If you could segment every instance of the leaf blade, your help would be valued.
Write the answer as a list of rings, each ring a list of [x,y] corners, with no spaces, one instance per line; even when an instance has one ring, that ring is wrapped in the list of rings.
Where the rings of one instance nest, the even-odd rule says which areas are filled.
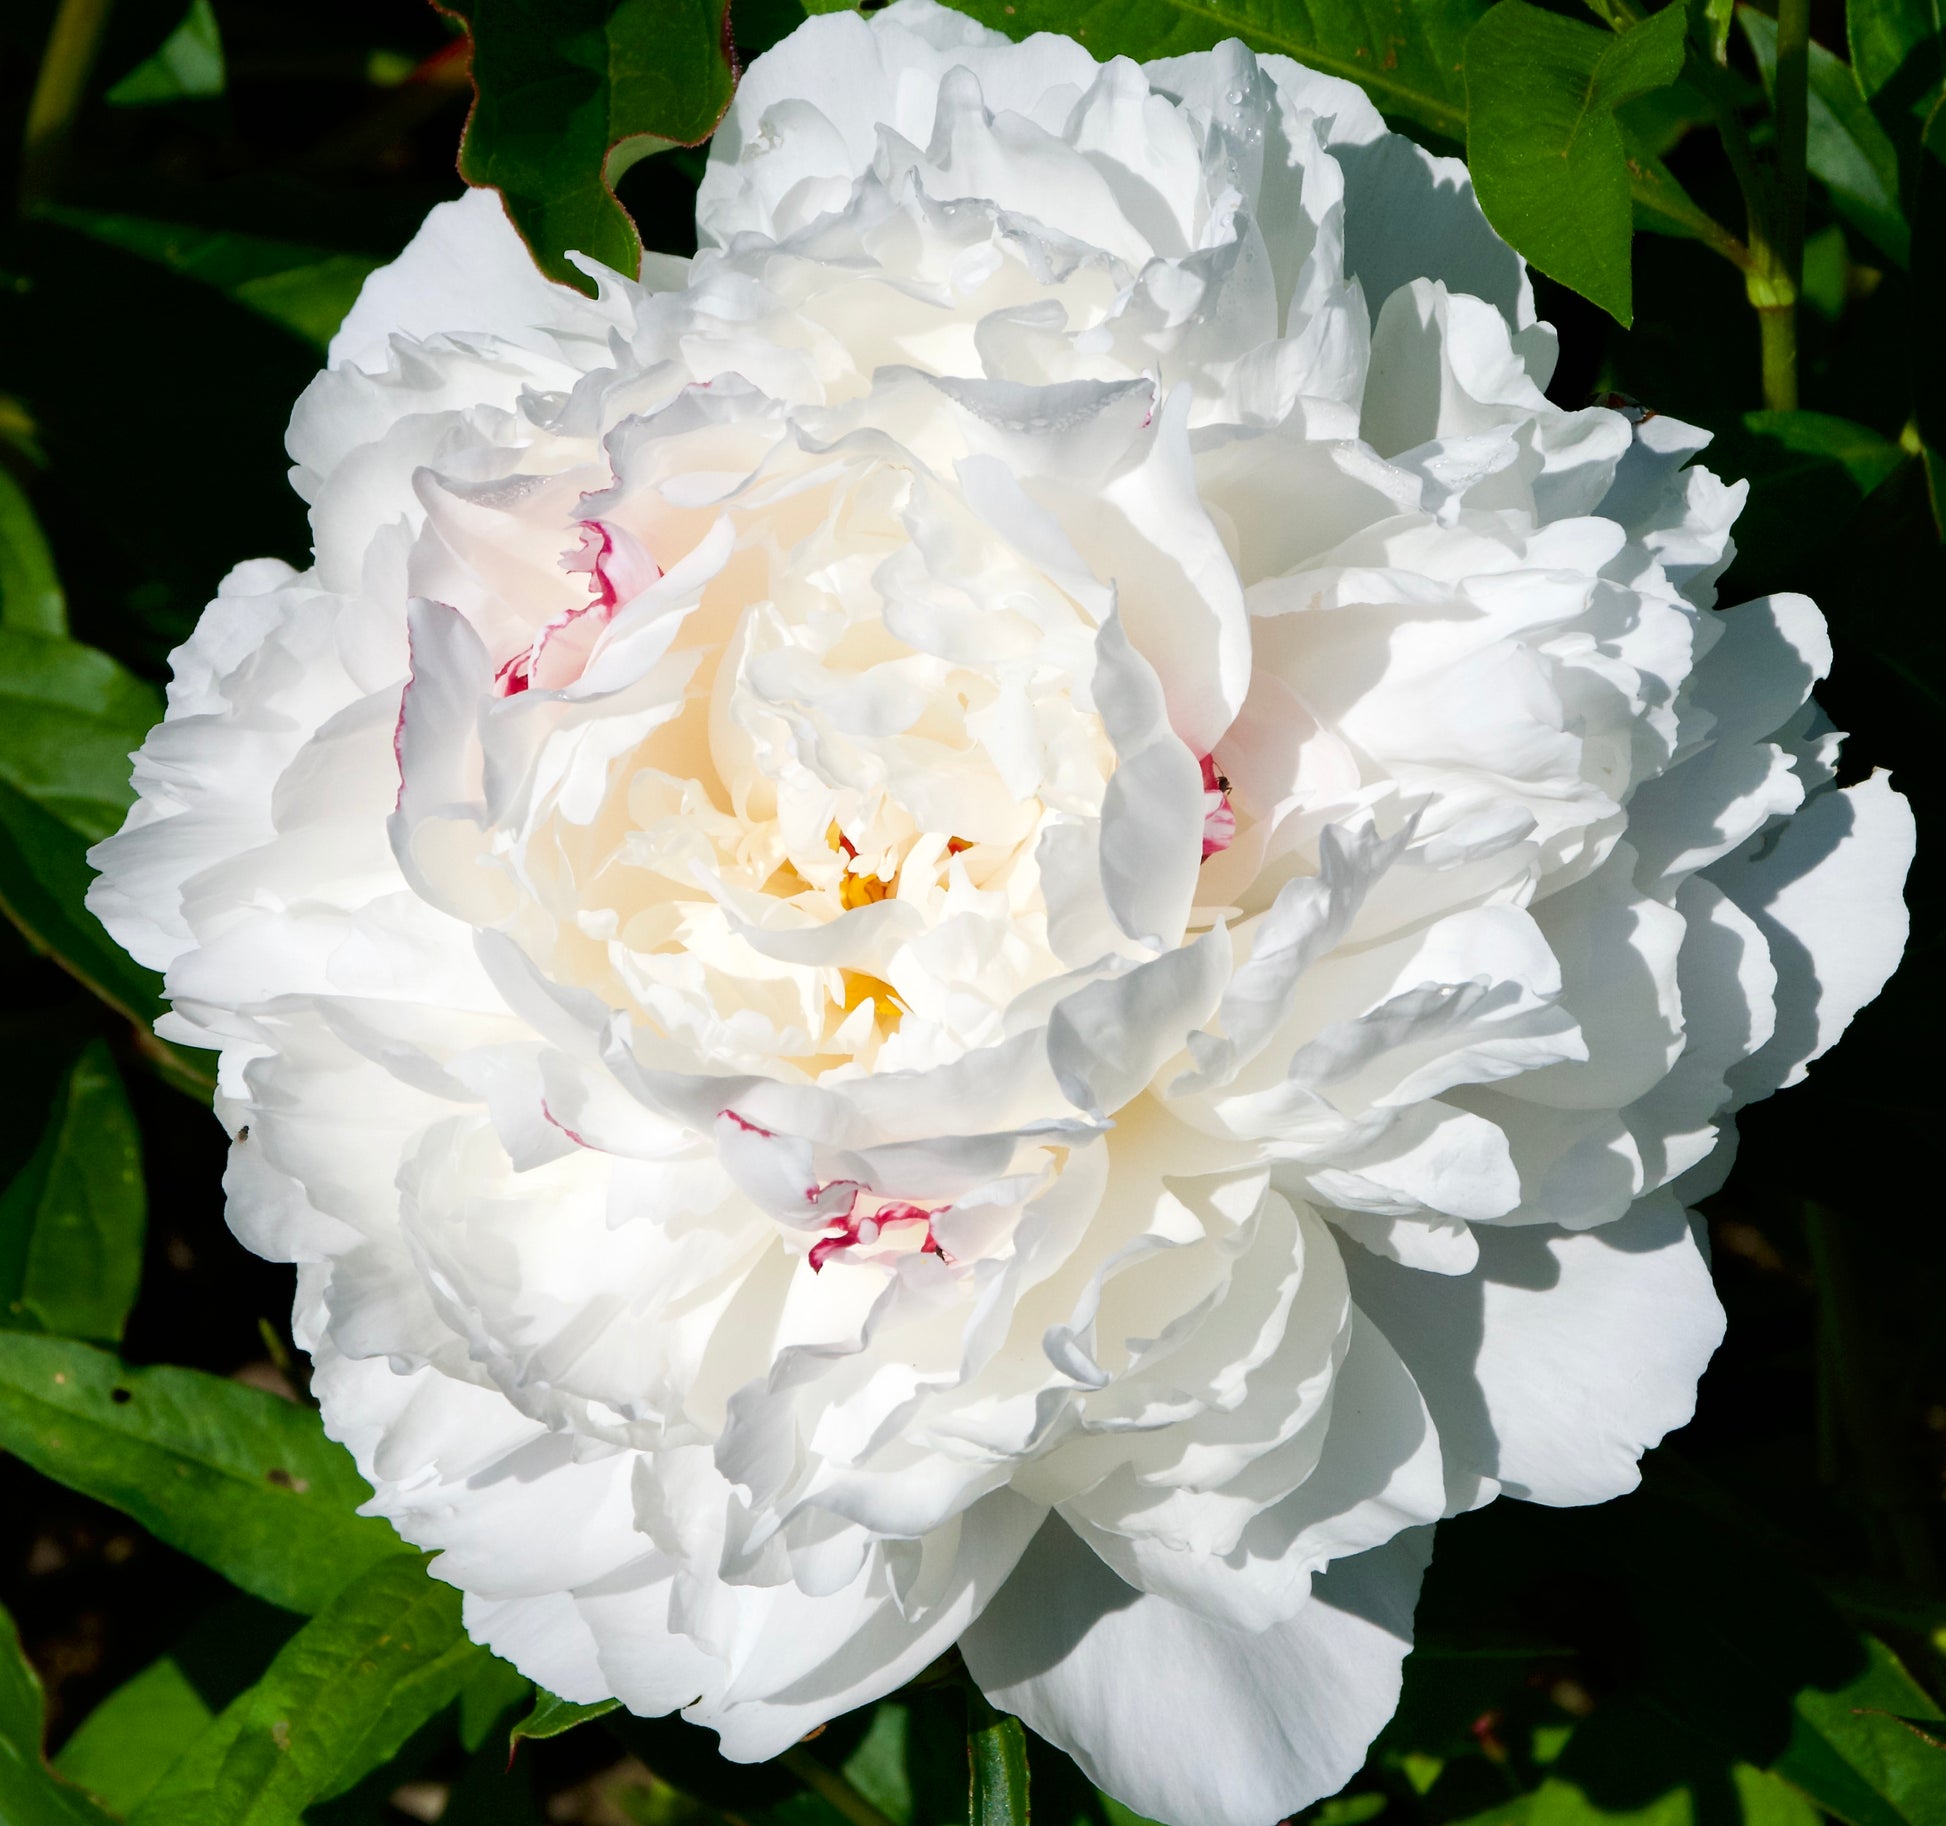
[[[118,1343],[139,1286],[146,1215],[139,1135],[107,1046],[98,1039],[88,1046],[61,1083],[48,1126],[32,1158],[0,1196],[0,1277],[6,1308],[0,1322],[22,1321],[59,1336]],[[17,1278],[6,1275],[17,1264]]]
[[[639,271],[642,246],[634,224],[614,193],[614,180],[633,158],[662,145],[698,144],[713,132],[734,90],[724,0],[559,0],[544,9],[518,0],[440,0],[443,9],[465,23],[471,36],[475,101],[462,138],[459,172],[471,184],[500,190],[510,217],[547,277],[590,294],[593,282],[565,257],[576,251],[632,278]]]
[[[1539,269],[1583,294],[1626,326],[1633,320],[1630,252],[1634,227],[1629,162],[1616,109],[1671,83],[1681,74],[1686,19],[1681,7],[1669,7],[1618,34],[1546,12],[1521,0],[1499,0],[1467,40],[1468,158],[1481,207],[1496,230]]]
[[[370,1494],[344,1450],[326,1438],[316,1412],[263,1392],[193,1370],[166,1365],[136,1370],[88,1344],[24,1333],[0,1333],[0,1446],[50,1477],[128,1514],[162,1541],[202,1561],[243,1589],[286,1609],[315,1613],[351,1578],[401,1547],[387,1523],[352,1513]]]
[[[284,1646],[259,1681],[234,1700],[184,1752],[131,1816],[131,1826],[286,1826],[310,1804],[342,1792],[392,1757],[414,1731],[453,1701],[484,1652],[466,1639],[458,1591],[429,1577],[418,1553],[394,1553],[361,1573]]]
[[[10,1826],[111,1826],[110,1817],[51,1769],[43,1757],[44,1703],[40,1682],[26,1658],[12,1616],[0,1608],[0,1818]]]
[[[1461,64],[1466,33],[1487,10],[1483,0],[1247,0],[1038,0],[974,0],[960,9],[1016,38],[1041,30],[1061,31],[1081,41],[1098,59],[1120,54],[1146,59],[1204,50],[1228,37],[1239,37],[1256,50],[1283,53],[1312,68],[1356,81],[1380,108],[1405,116],[1457,142],[1465,138],[1467,115]]]

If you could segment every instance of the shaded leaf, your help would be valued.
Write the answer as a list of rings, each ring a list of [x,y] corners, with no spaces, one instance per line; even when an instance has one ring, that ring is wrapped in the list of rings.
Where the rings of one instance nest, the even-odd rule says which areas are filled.
[[[909,1709],[903,1704],[882,1701],[872,1712],[869,1729],[843,1765],[842,1774],[854,1788],[898,1826],[907,1826],[914,1816],[913,1783],[907,1766],[912,1746]]]
[[[461,142],[460,173],[470,183],[500,190],[510,217],[548,277],[592,295],[593,282],[565,259],[574,250],[632,277],[640,270],[641,244],[634,224],[614,195],[613,182],[637,159],[672,144],[698,144],[710,135],[729,103],[735,80],[728,55],[724,0],[556,0],[542,8],[523,0],[438,0],[470,29],[476,98]]]
[[[1910,233],[1900,202],[1897,152],[1861,94],[1848,66],[1814,41],[1809,45],[1808,168],[1829,192],[1833,208],[1902,268],[1909,262]],[[1737,17],[1768,93],[1775,83],[1776,21],[1747,4],[1738,6]]]
[[[1481,206],[1495,228],[1539,269],[1590,298],[1626,326],[1632,319],[1630,170],[1616,111],[1622,104],[1674,82],[1683,67],[1685,24],[1683,8],[1673,5],[1622,32],[1613,34],[1542,10],[1522,0],[1500,0],[1467,40],[1468,156]]]
[[[1946,79],[1946,0],[1849,0],[1845,10],[1850,65],[1859,91],[1895,140],[1916,138],[1917,130],[1939,98]]]
[[[40,1682],[24,1656],[12,1617],[0,1609],[0,1819],[7,1826],[109,1826],[109,1818],[89,1798],[50,1770],[43,1756],[44,1704]]]
[[[620,1700],[611,1699],[589,1703],[572,1702],[537,1688],[533,1707],[529,1714],[513,1726],[509,1736],[510,1747],[525,1739],[547,1739],[559,1736],[580,1725],[606,1716],[619,1709]]]
[[[89,1045],[64,1079],[37,1150],[0,1197],[0,1323],[36,1328],[66,1337],[118,1343],[140,1282],[146,1209],[138,1131],[107,1047],[98,1039]]]
[[[131,70],[107,91],[105,99],[115,106],[141,105],[220,96],[226,88],[226,69],[219,27],[210,0],[192,0],[188,12],[155,53]]]
[[[228,231],[100,211],[51,206],[43,214],[61,225],[217,289],[243,307],[289,331],[322,353],[353,303],[362,284],[380,262],[370,257]]]
[[[1482,0],[1220,0],[972,0],[959,8],[1016,38],[1044,30],[1063,32],[1082,42],[1097,59],[1123,54],[1142,60],[1204,50],[1229,37],[1241,38],[1254,49],[1285,54],[1313,68],[1358,82],[1379,107],[1459,142],[1466,137],[1466,90],[1460,69],[1467,32],[1486,10]]]
[[[262,1391],[191,1369],[164,1366],[136,1370],[85,1343],[0,1331],[0,1446],[57,1481],[123,1511],[164,1542],[202,1561],[243,1589],[287,1609],[314,1613],[349,1579],[401,1547],[387,1523],[353,1513],[370,1494],[344,1449],[328,1439],[315,1412]]]
[[[1029,1815],[1029,1775],[1025,1730],[1017,1718],[996,1711],[976,1687],[968,1684],[969,1826],[1027,1826]]]
[[[1827,542],[1843,534],[1849,514],[1898,469],[1907,458],[1899,446],[1868,427],[1831,415],[1805,411],[1768,411],[1745,414],[1740,424],[1725,431],[1712,451],[1712,462],[1726,478],[1746,478],[1751,495],[1735,529],[1738,547],[1746,560],[1745,582],[1778,585]]]
[[[162,712],[159,696],[105,654],[68,640],[0,628],[0,907],[27,936],[105,1000],[146,1028],[162,1011],[159,979],[129,959],[86,910],[82,900],[94,874],[85,861],[85,850],[118,828],[133,797],[128,756]]]
[[[470,1753],[485,1743],[499,1719],[512,1708],[528,1701],[536,1690],[526,1677],[498,1657],[487,1653],[468,1679],[460,1694],[459,1734],[462,1747]]]
[[[1939,299],[1946,296],[1946,99],[1945,95],[1934,106],[1922,133],[1915,196],[1912,274],[1915,315],[1937,309]],[[1935,528],[1946,539],[1946,340],[1920,316],[1909,342],[1916,427],[1921,440]]]
[[[65,599],[50,551],[27,496],[4,467],[0,467],[0,627],[27,634],[58,637],[68,632]]]
[[[482,1654],[460,1627],[460,1593],[427,1574],[423,1555],[397,1552],[366,1571],[285,1644],[260,1680],[231,1703],[183,1753],[132,1816],[132,1826],[287,1826],[311,1803],[341,1793],[394,1755],[412,1733],[454,1700]]]
[[[55,1768],[118,1813],[127,1813],[143,1800],[191,1741],[206,1728],[215,1714],[173,1658],[165,1655],[110,1693],[74,1732],[55,1759]]]

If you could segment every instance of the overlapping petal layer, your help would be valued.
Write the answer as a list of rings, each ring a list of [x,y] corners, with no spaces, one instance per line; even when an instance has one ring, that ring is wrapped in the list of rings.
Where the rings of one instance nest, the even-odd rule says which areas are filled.
[[[1237,46],[1139,68],[1048,37],[1013,46],[922,0],[815,20],[751,68],[711,152],[694,262],[658,260],[589,301],[538,278],[488,192],[443,206],[355,306],[289,434],[317,545],[311,570],[241,566],[189,641],[91,904],[133,953],[168,974],[171,1037],[220,1049],[232,1224],[252,1249],[298,1263],[298,1324],[325,1411],[394,1522],[467,1597],[468,1628],[557,1693],[697,1718],[748,1759],[900,1684],[961,1637],[973,1675],[1143,1813],[1186,1826],[1259,1826],[1342,1782],[1392,1705],[1430,1522],[1499,1493],[1582,1503],[1629,1488],[1640,1451],[1685,1418],[1722,1321],[1683,1206],[1720,1178],[1734,1108],[1797,1078],[1896,964],[1911,818],[1882,776],[1836,787],[1837,740],[1808,698],[1831,659],[1817,610],[1796,596],[1715,608],[1741,492],[1692,465],[1702,433],[1545,398],[1554,341],[1457,167],[1388,134],[1356,89]]]

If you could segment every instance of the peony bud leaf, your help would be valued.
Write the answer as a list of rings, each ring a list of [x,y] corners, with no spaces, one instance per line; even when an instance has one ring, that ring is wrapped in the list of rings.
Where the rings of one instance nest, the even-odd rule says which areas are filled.
[[[633,277],[643,250],[635,225],[615,195],[614,182],[639,156],[673,145],[694,145],[709,137],[728,105],[734,85],[724,0],[570,0],[540,8],[517,0],[442,0],[443,8],[465,23],[471,35],[475,99],[462,142],[458,168],[469,183],[500,190],[512,220],[543,272],[556,281],[591,294],[594,283],[566,256],[578,253]]]
[[[47,1127],[33,1155],[0,1197],[0,1325],[117,1343],[139,1286],[146,1213],[139,1135],[107,1046],[98,1039],[87,1048],[63,1081]]]
[[[1623,103],[1672,83],[1683,68],[1685,9],[1675,5],[1616,35],[1515,0],[1501,0],[1467,38],[1468,158],[1482,207],[1490,222],[1538,268],[1585,295],[1626,326],[1632,320],[1631,253],[1633,222],[1629,160],[1615,112]]]

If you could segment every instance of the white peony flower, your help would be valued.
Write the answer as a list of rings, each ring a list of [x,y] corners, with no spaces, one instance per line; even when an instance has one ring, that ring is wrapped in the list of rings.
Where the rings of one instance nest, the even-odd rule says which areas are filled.
[[[316,562],[240,566],[189,639],[90,904],[133,954],[167,973],[170,1038],[220,1049],[231,1224],[250,1248],[298,1264],[297,1323],[324,1410],[396,1526],[465,1594],[467,1628],[558,1694],[697,1719],[748,1760],[900,1685],[957,1642],[976,1681],[1128,1804],[1177,1826],[1261,1826],[1344,1782],[1393,1707],[1431,1522],[1504,1493],[1563,1505],[1628,1490],[1642,1449],[1685,1420],[1722,1319],[1685,1205],[1724,1177],[1733,1109],[1801,1076],[1896,963],[1912,820],[1882,774],[1836,789],[1837,737],[1806,697],[1830,658],[1821,616],[1800,596],[1712,608],[1742,491],[1686,464],[1707,439],[1670,419],[1548,403],[1553,337],[1456,165],[1389,133],[1354,87],[1236,45],[1138,68],[1051,36],[1012,45],[923,0],[816,19],[750,68],[710,154],[694,262],[655,257],[591,301],[540,280],[490,192],[445,205],[360,298],[289,431]]]

